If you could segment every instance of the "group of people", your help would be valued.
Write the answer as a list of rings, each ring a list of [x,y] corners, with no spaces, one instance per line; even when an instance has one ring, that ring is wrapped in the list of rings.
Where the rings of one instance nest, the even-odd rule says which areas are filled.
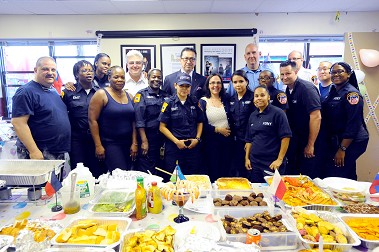
[[[295,51],[290,53],[288,59],[280,64],[280,79],[286,87],[285,92],[279,90],[273,71],[259,63],[260,53],[256,44],[248,44],[245,49],[246,66],[232,74],[230,86],[225,90],[222,76],[217,73],[204,77],[194,71],[197,54],[194,48],[184,48],[180,54],[181,70],[168,75],[163,81],[161,69],[150,69],[146,79],[143,70],[143,55],[134,49],[127,53],[127,74],[121,66],[111,66],[110,56],[102,53],[96,56],[94,65],[84,60],[77,62],[72,69],[77,83],[67,84],[60,96],[52,87],[56,74],[56,64],[51,57],[42,57],[36,63],[34,80],[19,88],[13,98],[12,122],[18,138],[17,149],[20,158],[42,159],[57,158],[69,151],[72,167],[82,161],[96,177],[116,168],[156,172],[154,167],[162,167],[171,173],[178,162],[184,174],[208,174],[213,181],[220,177],[231,176],[245,177],[254,182],[264,182],[263,177],[278,168],[281,174],[304,174],[313,178],[318,177],[336,176],[356,179],[356,160],[366,149],[368,141],[368,132],[363,119],[363,99],[359,91],[354,71],[344,62],[333,63],[321,61],[318,71],[319,87],[299,76],[300,68],[297,61],[301,61],[302,55]]]

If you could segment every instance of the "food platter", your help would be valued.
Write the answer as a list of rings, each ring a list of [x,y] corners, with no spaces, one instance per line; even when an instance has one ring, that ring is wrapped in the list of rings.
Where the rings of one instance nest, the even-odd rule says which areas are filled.
[[[130,216],[134,212],[135,208],[135,199],[134,192],[126,189],[106,189],[100,193],[90,202],[91,206],[90,207],[89,212],[96,214],[111,216],[119,216],[117,215]]]

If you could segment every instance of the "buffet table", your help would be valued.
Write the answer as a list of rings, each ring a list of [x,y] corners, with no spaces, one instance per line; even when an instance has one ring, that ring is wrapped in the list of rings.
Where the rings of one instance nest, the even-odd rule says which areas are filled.
[[[52,212],[51,209],[55,204],[55,196],[49,199],[43,199],[36,201],[28,201],[25,195],[25,188],[21,189],[14,189],[12,192],[12,199],[5,202],[0,202],[0,227],[13,224],[16,220],[25,219],[33,220],[37,219],[43,222],[50,221],[54,221],[61,224],[63,228],[74,219],[86,217],[86,218],[94,216],[99,217],[99,215],[95,215],[88,210],[89,206],[88,204],[82,206],[82,208],[78,213],[71,215],[67,215],[63,213],[63,210],[59,212]],[[159,214],[148,214],[147,217],[141,220],[137,220],[131,215],[132,222],[129,229],[145,229],[143,228],[158,229],[163,228],[168,225],[175,227],[177,225],[172,219],[178,215],[178,207],[171,204],[173,203],[163,200],[164,210]],[[213,215],[206,213],[199,213],[185,209],[184,214],[191,219],[189,221],[199,221],[211,223],[214,225],[218,225]],[[267,188],[267,184],[253,184],[253,190],[261,190]],[[361,247],[355,247],[350,251],[371,251],[362,247]],[[299,245],[298,249],[291,251],[297,251],[303,247]],[[213,200],[209,198],[207,199],[198,199],[201,200]],[[206,205],[199,202],[199,205]],[[60,200],[58,197],[58,203]]]

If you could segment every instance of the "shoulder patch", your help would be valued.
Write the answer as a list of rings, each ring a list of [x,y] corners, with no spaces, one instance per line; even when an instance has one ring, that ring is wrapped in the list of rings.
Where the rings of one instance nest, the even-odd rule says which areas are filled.
[[[161,112],[164,113],[168,105],[168,103],[166,102],[164,102],[161,109]]]
[[[281,93],[277,94],[277,100],[280,102],[278,103],[285,105],[283,104],[287,104],[287,97],[285,93]]]
[[[359,103],[359,98],[360,100],[359,94],[356,92],[351,92],[347,94],[347,100],[351,105],[355,105]]]
[[[201,111],[203,111],[202,107],[201,106],[200,101],[198,101],[198,106]]]
[[[61,98],[65,97],[64,96],[64,91],[61,91]]]
[[[134,98],[134,103],[139,103],[140,102],[141,94],[139,93],[138,92]]]

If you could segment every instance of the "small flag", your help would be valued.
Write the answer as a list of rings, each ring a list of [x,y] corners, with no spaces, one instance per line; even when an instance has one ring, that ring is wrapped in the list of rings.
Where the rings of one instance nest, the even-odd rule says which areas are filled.
[[[45,186],[46,195],[51,196],[58,191],[59,191],[60,188],[62,188],[62,184],[61,183],[58,179],[54,171],[53,170],[50,174],[49,180],[47,182]]]
[[[286,191],[286,187],[282,179],[280,174],[279,174],[278,170],[275,170],[275,171],[272,182],[271,183],[268,190],[279,199],[282,199]]]
[[[57,90],[58,94],[61,94],[61,90],[63,85],[63,82],[57,70],[57,76],[53,84],[53,87]]]
[[[177,177],[181,180],[186,180],[186,179],[180,168],[179,164],[178,166],[178,161],[176,161],[176,166],[172,174],[174,174],[170,177],[170,181],[172,182],[176,182]]]
[[[371,185],[369,189],[370,194],[372,194],[379,193],[379,173],[377,173],[374,179],[374,180]]]

